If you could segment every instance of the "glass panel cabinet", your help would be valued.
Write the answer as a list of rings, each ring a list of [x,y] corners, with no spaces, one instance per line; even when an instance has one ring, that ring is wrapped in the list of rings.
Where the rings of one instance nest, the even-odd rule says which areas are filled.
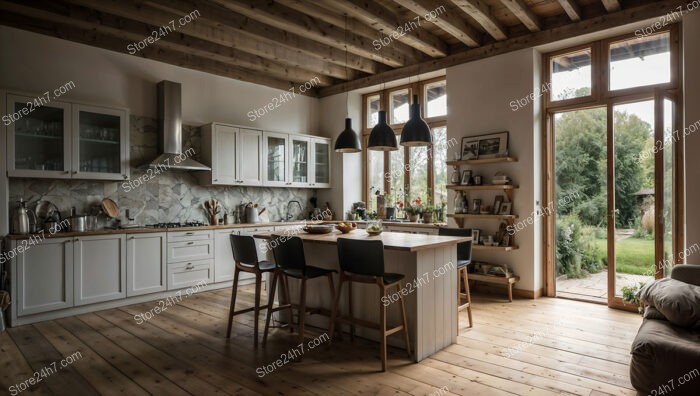
[[[264,185],[269,186],[286,186],[291,185],[287,172],[288,148],[289,134],[270,132],[264,132],[263,137],[263,148],[265,156],[263,163]]]
[[[326,188],[330,187],[330,139],[312,138],[313,154],[313,169],[314,171],[312,183],[312,187],[322,188]]]
[[[291,185],[297,187],[307,187],[310,183],[309,171],[310,167],[310,163],[309,159],[311,155],[309,148],[310,138],[307,137],[290,135],[291,147],[292,147],[291,166]]]
[[[114,180],[126,180],[129,174],[128,159],[128,111],[124,109],[116,109],[59,102],[40,103],[36,106],[34,98],[9,94],[8,99],[8,111],[20,116],[8,125],[8,176],[15,177]]]

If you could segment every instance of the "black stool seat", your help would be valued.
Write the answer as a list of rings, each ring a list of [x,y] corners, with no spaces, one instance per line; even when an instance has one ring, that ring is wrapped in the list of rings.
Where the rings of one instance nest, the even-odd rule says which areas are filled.
[[[331,273],[337,273],[337,271],[333,269],[327,269],[308,265],[304,268],[282,268],[282,270],[286,275],[291,277],[300,279],[305,277],[308,279],[312,279],[323,276],[326,276]]]
[[[267,272],[274,271],[276,267],[276,264],[272,262],[268,261],[259,261],[257,265],[261,272]],[[254,265],[244,263],[240,263],[242,267],[248,267],[253,268],[256,266]]]
[[[384,273],[382,277],[383,279],[384,284],[388,285],[399,281],[405,278],[405,274],[388,273]]]
[[[456,267],[458,274],[458,287],[457,292],[458,296],[458,310],[460,311],[466,308],[468,313],[469,327],[472,327],[471,300],[470,293],[468,275],[472,267],[472,247],[473,241],[469,241],[457,244],[457,262]],[[443,228],[438,231],[439,235],[454,236],[473,237],[473,229],[451,228]],[[461,304],[462,296],[466,298],[466,304]],[[465,293],[460,292],[463,285]]]
[[[471,265],[471,260],[459,260],[458,258],[457,263],[457,268],[460,268],[468,266],[470,263]]]

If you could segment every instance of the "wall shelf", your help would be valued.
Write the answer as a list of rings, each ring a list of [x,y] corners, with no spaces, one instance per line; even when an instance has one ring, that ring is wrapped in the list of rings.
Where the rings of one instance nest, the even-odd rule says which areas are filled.
[[[518,250],[520,246],[494,246],[476,245],[472,245],[473,250],[494,251],[507,251]]]
[[[511,190],[518,189],[518,186],[510,185],[446,185],[447,189],[454,190],[460,190],[464,191],[467,190]]]
[[[501,157],[497,158],[480,159],[466,160],[460,160],[446,161],[446,165],[456,167],[466,165],[481,165],[499,163],[508,163],[517,162],[517,158],[511,157]]]
[[[518,219],[518,215],[511,215],[489,214],[447,214],[447,218],[462,219],[488,219],[509,220],[513,220]]]

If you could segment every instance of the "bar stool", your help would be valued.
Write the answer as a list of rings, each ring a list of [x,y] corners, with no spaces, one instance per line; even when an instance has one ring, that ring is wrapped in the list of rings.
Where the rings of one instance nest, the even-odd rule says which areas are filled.
[[[267,314],[262,346],[265,347],[272,313],[284,309],[290,309],[290,323],[293,316],[293,306],[289,297],[287,278],[292,277],[301,281],[299,303],[297,307],[299,321],[299,336],[300,344],[304,339],[305,316],[307,312],[306,303],[306,280],[327,276],[331,294],[331,301],[335,300],[335,289],[333,283],[333,274],[338,272],[335,270],[306,265],[303,243],[299,237],[272,235],[271,245],[277,267],[273,276],[267,310]],[[273,308],[276,285],[278,278],[280,279],[286,294],[287,304],[280,304],[277,308]]]
[[[468,267],[471,263],[472,257],[472,241],[457,243],[457,260],[458,282],[458,311],[462,311],[466,308],[468,313],[469,327],[472,328],[472,322],[471,301],[468,277]],[[439,235],[448,236],[472,237],[474,231],[469,228],[445,228],[441,227],[438,231]],[[465,293],[461,293],[461,286],[464,286]],[[466,303],[461,304],[462,298],[466,298]]]
[[[268,261],[258,261],[257,251],[254,238],[250,236],[233,235],[233,233],[230,238],[235,264],[235,268],[228,322],[227,333],[226,338],[230,338],[234,316],[252,311],[254,311],[255,320],[254,327],[254,347],[257,348],[258,342],[258,338],[260,303],[262,276],[265,273],[275,271],[275,264]],[[253,307],[235,311],[235,306],[240,272],[251,273],[255,275],[255,303]]]
[[[344,238],[338,238],[337,243],[339,260],[341,269],[338,290],[336,294],[331,319],[329,346],[332,342],[336,322],[351,324],[351,339],[354,335],[354,325],[358,324],[364,327],[379,329],[380,333],[380,351],[382,367],[382,371],[386,371],[387,365],[387,337],[400,331],[404,332],[406,348],[409,358],[411,358],[411,352],[407,321],[403,297],[401,290],[401,282],[406,276],[402,274],[385,273],[384,256],[384,249],[382,241],[376,240],[355,240]],[[352,317],[352,282],[378,285],[380,293],[379,299],[380,323],[373,323]],[[395,286],[397,289],[399,298],[403,324],[387,330],[387,325],[385,297],[388,289]],[[338,317],[339,305],[342,289],[344,282],[349,282],[348,304],[349,312],[348,317]]]

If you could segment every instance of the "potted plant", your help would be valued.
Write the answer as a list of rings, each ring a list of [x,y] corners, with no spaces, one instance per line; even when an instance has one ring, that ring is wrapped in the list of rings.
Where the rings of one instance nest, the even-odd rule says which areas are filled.
[[[641,282],[640,281],[638,285],[628,286],[624,286],[621,288],[623,301],[624,301],[638,305],[638,312],[643,314],[644,309],[639,299],[639,292],[644,287],[645,283]]]
[[[424,211],[424,207],[422,201],[420,197],[417,197],[412,203],[407,206],[405,210],[408,215],[411,222],[417,222],[421,215]]]
[[[432,204],[427,204],[429,205],[424,206],[423,217],[423,222],[429,224],[434,222],[434,217],[436,209]]]
[[[389,191],[386,195],[385,219],[396,219],[396,207],[395,205],[399,203],[393,189],[389,189]]]

